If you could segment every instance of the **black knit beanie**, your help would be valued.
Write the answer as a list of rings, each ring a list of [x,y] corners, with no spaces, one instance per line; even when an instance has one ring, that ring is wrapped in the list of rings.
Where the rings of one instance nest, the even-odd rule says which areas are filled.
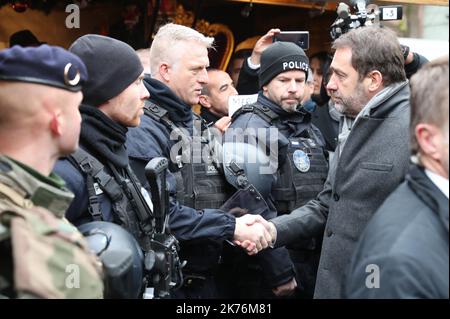
[[[132,83],[137,80],[143,71],[143,67],[137,55],[132,47],[121,41],[108,37],[90,34],[78,38],[68,50],[78,56],[86,65],[89,77],[88,81],[83,86],[82,92],[84,96],[83,103],[88,105],[97,107],[120,94],[123,91]]]
[[[301,70],[305,72],[307,77],[309,66],[309,60],[302,48],[291,42],[275,42],[268,47],[261,55],[261,64],[259,74],[259,84],[261,88],[269,82],[280,73],[295,70]]]

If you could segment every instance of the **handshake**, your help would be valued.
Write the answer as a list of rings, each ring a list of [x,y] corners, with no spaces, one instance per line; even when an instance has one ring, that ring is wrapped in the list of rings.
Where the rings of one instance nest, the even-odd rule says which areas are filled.
[[[276,229],[273,223],[267,221],[259,215],[246,214],[236,219],[236,225],[233,239],[233,243],[245,249],[248,255],[255,255],[260,251],[268,247],[273,248],[273,245],[276,239]]]
[[[246,250],[248,255],[254,255],[263,249],[269,247],[273,248],[273,245],[276,240],[277,232],[274,224],[265,220],[264,218],[259,215],[246,214],[236,219],[236,224],[233,242]],[[296,278],[294,277],[287,282],[272,289],[273,293],[277,296],[288,296],[292,294],[297,286]]]

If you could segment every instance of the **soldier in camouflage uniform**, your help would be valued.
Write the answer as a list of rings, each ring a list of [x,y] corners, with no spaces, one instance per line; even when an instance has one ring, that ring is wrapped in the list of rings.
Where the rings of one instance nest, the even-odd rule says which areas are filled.
[[[17,46],[0,52],[0,298],[99,298],[103,297],[103,288],[101,266],[96,257],[89,252],[82,236],[75,227],[64,219],[64,214],[73,198],[72,194],[67,191],[62,180],[51,172],[58,157],[71,153],[77,148],[81,118],[78,107],[82,99],[81,86],[87,77],[87,72],[84,64],[78,57],[60,48],[43,45],[36,48],[24,48]]]

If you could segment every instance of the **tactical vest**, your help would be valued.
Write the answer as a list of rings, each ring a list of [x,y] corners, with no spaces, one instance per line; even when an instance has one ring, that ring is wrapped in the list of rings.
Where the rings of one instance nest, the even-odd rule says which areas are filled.
[[[177,186],[177,199],[180,204],[199,210],[207,208],[214,209],[218,209],[235,191],[224,178],[219,165],[213,161],[213,151],[210,142],[210,138],[206,138],[199,132],[195,132],[193,137],[188,135],[184,130],[176,126],[169,118],[167,111],[147,100],[146,101],[145,114],[166,126],[170,133],[176,132],[179,139],[183,145],[184,152],[180,152],[177,156],[175,166],[172,170],[176,178]],[[208,130],[200,117],[194,114],[194,131],[197,127]],[[207,162],[202,158],[203,154],[208,157]]]
[[[145,201],[141,192],[141,187],[137,180],[138,180],[129,166],[126,169],[127,178],[118,173],[116,169],[113,165],[108,165],[112,173],[106,172],[104,165],[91,155],[79,147],[76,152],[70,155],[69,160],[85,174],[86,178],[86,185],[88,193],[88,209],[93,221],[99,221],[103,220],[99,196],[103,192],[107,195],[111,202],[114,222],[128,230],[134,236],[141,246],[144,251],[150,250],[150,240],[154,222],[153,215],[149,215],[150,210]]]
[[[275,185],[272,189],[272,194],[275,201],[275,205],[278,213],[283,214],[289,213],[294,209],[303,205],[308,201],[314,198],[322,189],[328,173],[328,165],[323,148],[317,143],[318,139],[312,129],[308,129],[308,133],[309,137],[302,137],[288,138],[289,144],[287,151],[287,158],[283,165],[277,172],[277,181]],[[270,125],[276,127],[279,120],[279,116],[267,107],[257,103],[252,105],[247,105],[236,111],[233,116],[233,120],[241,114],[251,112],[257,115]]]

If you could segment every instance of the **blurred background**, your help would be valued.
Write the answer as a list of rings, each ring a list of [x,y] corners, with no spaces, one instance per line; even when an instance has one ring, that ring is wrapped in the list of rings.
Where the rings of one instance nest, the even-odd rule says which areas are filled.
[[[274,26],[286,31],[310,31],[310,48],[306,54],[310,55],[320,51],[328,51],[332,40],[330,36],[330,27],[337,17],[336,9],[339,1],[279,0],[98,0],[64,1],[53,0],[39,1],[30,0],[10,1],[0,0],[0,49],[9,47],[11,35],[22,30],[29,30],[35,38],[29,40],[67,47],[79,36],[89,33],[95,33],[115,37],[128,43],[136,49],[148,47],[159,26],[169,21],[195,27],[199,31],[217,37],[217,51],[212,58],[214,66],[225,69],[236,47],[251,49],[255,39]],[[430,59],[448,52],[449,28],[449,14],[448,1],[438,0],[410,0],[396,1],[387,0],[383,1],[371,1],[370,6],[389,5],[397,4],[403,6],[403,19],[399,21],[382,22],[384,26],[394,29],[403,43]],[[68,4],[76,4],[80,9],[80,28],[66,28],[66,19],[72,12],[65,11]],[[30,34],[26,32],[18,37],[30,38]]]

